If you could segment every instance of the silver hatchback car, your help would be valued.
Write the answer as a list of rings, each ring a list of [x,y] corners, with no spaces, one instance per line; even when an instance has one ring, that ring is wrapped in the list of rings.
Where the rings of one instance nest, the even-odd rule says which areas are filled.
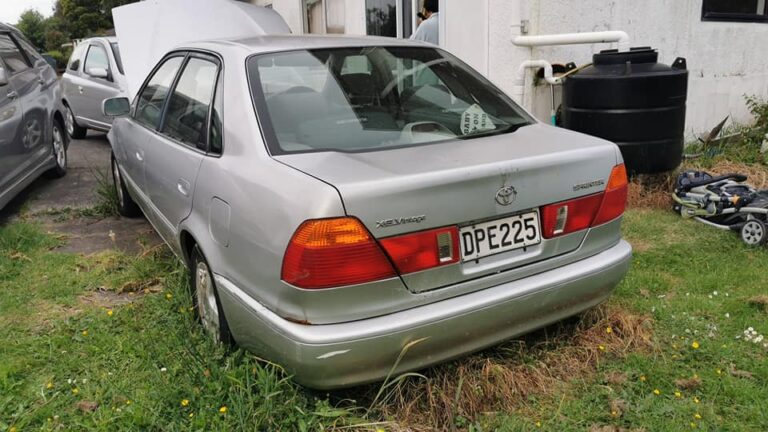
[[[539,123],[482,76],[445,51],[416,42],[364,37],[263,36],[255,38],[194,43],[168,53],[149,75],[131,106],[126,98],[104,101],[105,114],[118,116],[108,136],[113,149],[113,173],[123,215],[137,215],[141,209],[173,250],[189,265],[197,312],[205,329],[216,339],[230,341],[284,365],[302,385],[328,389],[384,379],[405,347],[409,348],[394,372],[419,369],[478,350],[586,310],[604,301],[628,271],[632,248],[621,239],[620,225],[626,202],[627,180],[620,152],[613,143]]]
[[[66,128],[70,137],[78,139],[84,138],[88,129],[100,131],[107,131],[111,128],[112,119],[103,115],[101,109],[101,104],[104,99],[126,95],[127,85],[116,37],[97,37],[84,40],[77,44],[69,60],[64,74],[61,79],[61,84],[63,92],[62,101],[66,108]]]
[[[67,139],[64,133],[64,119],[60,103],[60,92],[55,71],[37,52],[17,29],[0,23],[0,210],[4,207],[11,199],[41,175],[46,173],[53,177],[65,176],[67,166]]]

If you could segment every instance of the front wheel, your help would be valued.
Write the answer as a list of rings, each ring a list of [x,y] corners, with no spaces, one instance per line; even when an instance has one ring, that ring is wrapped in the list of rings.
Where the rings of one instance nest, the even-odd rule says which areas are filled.
[[[141,210],[134,200],[132,198],[125,185],[116,159],[112,155],[111,162],[111,167],[113,182],[117,199],[117,210],[120,215],[126,217],[137,217],[141,215]]]
[[[742,240],[749,246],[760,246],[766,243],[768,239],[768,231],[765,224],[761,221],[756,219],[751,219],[745,223],[740,232]]]
[[[67,169],[67,151],[66,140],[60,122],[54,119],[52,126],[52,152],[55,162],[55,166],[46,173],[49,178],[60,178],[66,175]]]
[[[85,138],[87,132],[87,128],[82,127],[77,124],[74,114],[69,106],[67,106],[66,109],[67,110],[65,123],[66,123],[67,132],[70,138],[76,139],[80,139]]]
[[[228,324],[221,307],[212,272],[206,260],[197,244],[192,251],[190,275],[192,290],[194,294],[193,299],[196,313],[206,333],[217,343],[222,343],[226,345],[233,345],[233,339],[230,332]]]

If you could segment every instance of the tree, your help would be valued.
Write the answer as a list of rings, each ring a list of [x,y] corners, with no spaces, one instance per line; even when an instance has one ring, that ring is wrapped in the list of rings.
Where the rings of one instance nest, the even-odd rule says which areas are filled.
[[[16,26],[29,40],[36,47],[41,48],[45,46],[46,18],[39,12],[33,9],[28,9],[22,13]]]
[[[97,34],[106,30],[110,29],[114,27],[111,11],[112,8],[137,1],[138,0],[57,0],[55,6],[55,17],[59,18],[64,31],[70,38],[75,39],[83,38]]]

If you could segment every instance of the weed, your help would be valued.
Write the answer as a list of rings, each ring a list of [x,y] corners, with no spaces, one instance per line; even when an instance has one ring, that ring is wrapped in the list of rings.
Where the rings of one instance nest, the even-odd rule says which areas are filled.
[[[102,218],[119,215],[118,210],[118,199],[111,175],[101,170],[92,170],[92,174],[95,178],[97,183],[96,188],[97,201],[94,206],[80,210],[81,216],[87,217]]]

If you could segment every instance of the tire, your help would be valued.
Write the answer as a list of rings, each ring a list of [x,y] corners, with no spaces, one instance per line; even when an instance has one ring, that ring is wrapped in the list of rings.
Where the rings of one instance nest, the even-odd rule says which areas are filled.
[[[194,309],[197,317],[208,336],[216,342],[229,346],[233,346],[234,342],[222,308],[211,270],[199,247],[195,245],[192,252],[190,271],[190,285],[192,289]]]
[[[768,239],[768,231],[765,224],[761,221],[756,219],[750,219],[745,223],[740,232],[741,238],[744,243],[750,246],[755,247],[764,245]]]
[[[53,120],[51,137],[52,152],[55,162],[55,166],[45,173],[48,178],[60,178],[65,176],[67,171],[68,156],[67,155],[67,139],[64,133],[61,123],[57,120]]]
[[[75,139],[84,139],[87,133],[87,128],[82,127],[77,124],[74,114],[70,107],[67,104],[66,109],[67,110],[66,115],[65,123],[67,132],[70,138]]]
[[[113,155],[111,159],[111,168],[114,188],[116,192],[118,213],[122,216],[131,218],[141,216],[141,209],[132,198],[124,183],[116,160]]]

